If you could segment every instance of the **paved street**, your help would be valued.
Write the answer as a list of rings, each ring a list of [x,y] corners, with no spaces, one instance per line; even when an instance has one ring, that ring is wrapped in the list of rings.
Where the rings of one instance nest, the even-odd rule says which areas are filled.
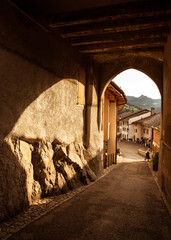
[[[10,237],[9,239],[32,240],[40,239],[53,240],[108,240],[171,240],[171,218],[165,206],[159,191],[147,163],[137,154],[137,149],[131,151],[135,147],[130,144],[121,143],[120,147],[124,157],[123,162],[115,166],[108,174],[80,193],[34,222]]]
[[[121,150],[122,162],[129,162],[144,161],[144,158],[138,154],[138,149],[141,149],[142,151],[146,151],[148,147],[143,146],[145,145],[135,143],[130,141],[129,142],[125,141],[121,142],[120,143],[119,141],[118,146],[120,149]]]

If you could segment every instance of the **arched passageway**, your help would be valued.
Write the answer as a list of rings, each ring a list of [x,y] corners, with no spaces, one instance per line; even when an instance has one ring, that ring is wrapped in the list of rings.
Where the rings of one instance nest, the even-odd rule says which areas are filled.
[[[158,88],[154,82],[143,73],[134,69],[129,69],[124,71],[123,71],[113,78],[112,82],[108,85],[108,82],[103,90],[101,97],[102,105],[104,105],[104,109],[102,108],[102,115],[104,116],[102,119],[102,128],[104,132],[104,167],[109,166],[112,162],[116,162],[116,148],[117,142],[116,137],[122,139],[129,140],[145,144],[153,149],[152,157],[158,150],[159,152],[160,141],[157,140],[157,146],[158,147],[154,147],[156,143],[153,139],[153,135],[157,134],[157,136],[160,136],[160,130],[154,134],[155,130],[153,129],[155,123],[160,125],[160,113],[155,114],[155,110],[153,105],[146,107],[142,104],[142,108],[141,110],[137,108],[137,112],[133,113],[127,113],[127,115],[123,114],[119,115],[121,119],[119,121],[118,116],[116,121],[116,113],[112,115],[112,105],[115,103],[114,98],[110,97],[112,93],[112,88],[111,83],[117,83],[117,92],[123,96],[125,94],[131,96],[135,96],[139,91],[139,96],[148,93],[148,97],[151,97],[149,92],[156,92],[159,97],[160,94]],[[124,105],[121,107],[122,104],[116,99],[116,111],[122,109]],[[145,120],[142,124],[136,121],[143,119]],[[124,90],[124,93],[121,93],[122,91],[118,86],[122,86]],[[147,92],[146,88],[148,89],[151,82],[151,88]],[[132,95],[128,94],[129,89]],[[152,123],[150,128],[149,120]],[[161,111],[161,106],[159,106],[159,111]],[[109,116],[114,116],[111,120]],[[116,129],[111,132],[111,128]],[[129,62],[131,58],[130,55]],[[120,80],[122,80],[120,85]],[[112,134],[113,136],[113,141],[112,138]],[[121,127],[117,127],[120,125]]]
[[[169,162],[170,150],[171,150],[170,145],[171,140],[169,136],[171,127],[170,109],[169,108],[170,98],[168,94],[168,90],[170,89],[170,75],[169,77],[170,71],[170,59],[169,55],[170,49],[170,39],[168,42],[165,53],[164,62],[153,58],[138,56],[120,57],[114,63],[104,64],[101,68],[101,79],[100,96],[102,97],[105,90],[107,86],[114,77],[121,72],[125,70],[130,68],[134,68],[144,73],[152,79],[156,84],[160,92],[161,96],[161,128],[160,139],[161,145],[160,143],[159,177],[159,181],[162,189],[167,197],[168,202],[170,202],[171,198],[170,192],[171,190],[170,180],[171,178],[170,170],[168,172],[167,166],[169,170],[171,166]]]
[[[153,58],[145,57],[131,55],[126,57],[121,57],[112,63],[108,64],[104,64],[102,67],[101,74],[101,93],[102,93],[111,80],[119,74],[125,70],[133,68],[142,72],[151,78],[156,84],[157,85],[160,92],[162,98],[163,88],[163,63],[160,61]]]
[[[0,219],[16,213],[28,204],[28,195],[32,196],[32,191],[40,197],[41,193],[49,193],[46,183],[47,181],[53,193],[57,193],[63,189],[71,189],[75,182],[83,184],[93,180],[102,173],[103,151],[103,140],[101,96],[108,83],[120,72],[129,68],[134,68],[143,72],[153,79],[159,88],[162,98],[162,126],[159,177],[161,186],[171,205],[171,173],[170,154],[171,139],[170,128],[171,112],[170,106],[171,78],[171,56],[170,17],[169,13],[170,5],[162,1],[142,1],[140,5],[138,1],[128,2],[123,0],[117,1],[117,5],[106,0],[92,5],[92,1],[87,1],[74,6],[71,1],[60,1],[60,6],[54,1],[45,0],[43,5],[40,1],[1,0],[0,5],[1,17],[0,26],[1,30],[0,47],[0,73],[1,95],[0,108],[1,112],[0,131],[1,173]],[[37,172],[33,168],[34,164],[43,167],[43,176],[39,177]],[[56,160],[66,159],[61,167],[59,172],[55,170],[60,166],[54,164]],[[72,12],[65,12],[64,2],[69,3]],[[66,139],[70,139],[70,144],[66,144]],[[94,8],[87,10],[85,6]],[[31,123],[27,125],[29,118]],[[29,125],[29,129],[25,128]]]
[[[116,76],[113,80],[116,83],[123,89],[126,94],[127,98],[127,104],[125,105],[123,110],[118,112],[117,132],[117,136],[118,140],[126,140],[135,142],[141,144],[139,147],[141,149],[142,146],[150,147],[151,152],[150,154],[152,160],[157,151],[159,153],[160,141],[160,127],[161,105],[161,96],[157,86],[156,85],[153,80],[143,73],[134,69],[128,69]],[[138,151],[143,155],[145,156],[145,153],[142,151]]]

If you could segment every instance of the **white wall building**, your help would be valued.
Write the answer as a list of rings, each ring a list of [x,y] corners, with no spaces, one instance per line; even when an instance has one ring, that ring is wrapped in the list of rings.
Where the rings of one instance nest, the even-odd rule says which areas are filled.
[[[118,138],[128,140],[128,139],[133,140],[133,141],[137,139],[139,135],[137,135],[138,129],[136,129],[134,124],[133,123],[139,120],[143,119],[152,115],[153,113],[154,115],[154,108],[152,108],[151,111],[147,110],[148,109],[139,110],[135,112],[125,112],[119,115],[118,118],[118,130],[117,134]]]

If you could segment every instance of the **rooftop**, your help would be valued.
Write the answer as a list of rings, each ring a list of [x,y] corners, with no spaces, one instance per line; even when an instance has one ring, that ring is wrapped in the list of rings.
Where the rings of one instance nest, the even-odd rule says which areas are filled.
[[[125,112],[121,114],[118,115],[118,120],[127,120],[133,117],[138,116],[142,114],[150,112],[149,110],[145,109],[141,109],[135,112]]]
[[[112,94],[114,94],[116,99],[117,103],[118,110],[122,110],[122,109],[126,103],[127,102],[127,98],[125,94],[121,88],[115,83],[114,82],[110,82],[110,83],[107,88],[107,91]]]
[[[160,113],[156,114],[155,114],[151,116],[147,117],[137,121],[133,122],[134,123],[142,124],[142,125],[153,128],[159,130],[160,130]]]

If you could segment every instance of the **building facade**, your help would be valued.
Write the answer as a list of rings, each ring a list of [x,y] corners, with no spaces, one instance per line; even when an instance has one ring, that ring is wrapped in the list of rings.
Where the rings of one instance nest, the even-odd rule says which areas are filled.
[[[135,112],[125,112],[119,115],[118,116],[118,132],[117,134],[118,138],[125,140],[130,140],[135,141],[139,135],[136,134],[138,134],[138,130],[137,128],[133,128],[135,127],[132,123],[138,120],[146,117],[151,115],[151,112],[149,110],[145,109],[141,110],[139,110]]]
[[[159,143],[160,139],[159,135],[160,135],[158,132],[160,128],[160,113],[156,114],[153,113],[151,116],[141,119],[132,123],[133,129],[134,127],[135,135],[135,140],[151,147],[152,147],[152,144],[158,146],[158,150],[159,148]]]
[[[104,97],[104,153],[103,164],[104,168],[105,168],[116,162],[116,139],[117,133],[116,135],[117,129],[117,112],[123,108],[127,100],[125,95],[123,91],[113,82],[111,82],[108,86],[105,92]]]

